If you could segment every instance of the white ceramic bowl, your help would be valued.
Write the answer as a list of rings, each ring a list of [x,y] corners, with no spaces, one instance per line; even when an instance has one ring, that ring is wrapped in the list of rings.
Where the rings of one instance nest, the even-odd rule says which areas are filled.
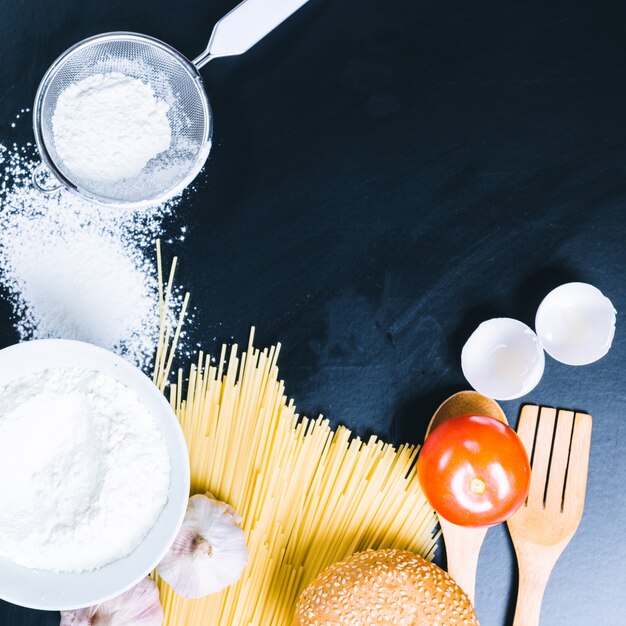
[[[481,323],[464,345],[461,358],[463,372],[470,385],[477,391],[496,400],[509,400],[518,398],[530,392],[539,382],[543,374],[545,362],[544,352],[536,335],[528,326],[517,320],[508,318],[494,318]]]
[[[40,340],[18,344],[0,351],[0,388],[18,378],[50,368],[70,367],[98,371],[113,377],[131,389],[151,413],[163,435],[168,449],[171,463],[171,473],[169,498],[156,523],[138,547],[129,555],[93,571],[80,573],[60,573],[29,569],[5,559],[0,559],[0,598],[19,605],[44,610],[61,610],[91,606],[121,593],[134,585],[151,571],[164,556],[180,529],[189,497],[190,473],[187,446],[178,421],[164,396],[140,370],[111,352],[89,344],[65,340]]]
[[[572,282],[560,286],[553,290],[544,298],[536,314],[535,327],[541,343],[550,356],[564,364],[573,365],[584,365],[594,362],[604,356],[610,349],[615,332],[616,312],[610,300],[603,295],[596,287],[586,283]]]

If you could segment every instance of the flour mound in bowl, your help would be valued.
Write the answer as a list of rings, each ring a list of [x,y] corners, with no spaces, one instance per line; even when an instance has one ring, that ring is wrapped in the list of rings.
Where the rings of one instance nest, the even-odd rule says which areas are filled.
[[[170,482],[170,461],[166,443],[153,417],[130,389],[107,374],[75,368],[58,368],[36,372],[12,382],[0,390],[0,555],[28,568],[68,572],[91,571],[129,554],[138,546],[156,522],[167,501]]]

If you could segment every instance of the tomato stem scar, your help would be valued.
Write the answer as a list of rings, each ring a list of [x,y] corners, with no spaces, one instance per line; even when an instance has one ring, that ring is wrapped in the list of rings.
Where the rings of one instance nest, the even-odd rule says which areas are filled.
[[[486,485],[483,479],[479,478],[480,477],[476,477],[471,480],[470,484],[470,488],[473,493],[479,495],[483,495],[486,491]]]

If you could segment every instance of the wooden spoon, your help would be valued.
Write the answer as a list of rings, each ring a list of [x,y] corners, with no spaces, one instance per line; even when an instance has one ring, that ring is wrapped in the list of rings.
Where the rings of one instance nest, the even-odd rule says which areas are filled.
[[[479,553],[487,532],[488,528],[482,528],[462,527],[454,524],[439,516],[439,518],[446,549],[448,572],[462,588],[474,604],[476,577]],[[426,438],[433,429],[448,419],[461,415],[470,414],[492,417],[504,423],[508,423],[505,415],[498,403],[493,400],[474,391],[462,391],[451,396],[441,404],[432,417],[426,432]]]

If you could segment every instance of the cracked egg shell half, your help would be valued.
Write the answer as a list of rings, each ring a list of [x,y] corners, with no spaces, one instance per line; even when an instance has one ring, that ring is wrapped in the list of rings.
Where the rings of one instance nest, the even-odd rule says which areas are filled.
[[[562,285],[554,289],[544,298],[536,314],[535,327],[540,340],[546,352],[556,360],[569,365],[584,365],[592,363],[606,355],[610,348],[614,337],[616,321],[616,312],[610,300],[597,288],[587,283],[571,282]]]

